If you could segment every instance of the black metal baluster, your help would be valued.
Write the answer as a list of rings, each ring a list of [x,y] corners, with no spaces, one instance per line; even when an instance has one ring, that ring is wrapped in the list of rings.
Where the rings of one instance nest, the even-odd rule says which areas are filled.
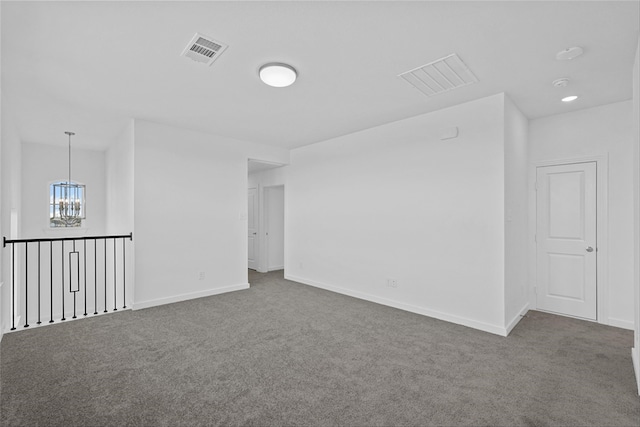
[[[117,280],[116,267],[117,263],[116,246],[116,238],[114,238],[113,241],[114,254],[113,258],[114,276],[114,307],[113,311],[117,311],[116,301],[117,301],[116,293],[117,287]]]
[[[43,267],[42,242],[49,242],[50,298],[50,318],[49,323],[54,323],[53,315],[54,303],[54,283],[55,279],[53,262],[54,256],[54,246],[53,242],[60,241],[61,276],[61,321],[67,320],[66,316],[65,269],[65,254],[69,255],[69,272],[70,290],[73,294],[73,319],[77,319],[78,303],[76,293],[81,291],[81,269],[84,268],[82,275],[84,280],[84,316],[88,315],[88,299],[87,240],[94,240],[94,315],[98,315],[97,292],[98,285],[97,280],[98,271],[97,264],[97,240],[102,239],[104,243],[104,312],[108,313],[108,244],[107,240],[113,239],[113,291],[114,303],[113,311],[117,311],[117,283],[118,279],[117,256],[117,239],[132,238],[132,232],[128,235],[109,235],[85,237],[81,237],[83,248],[83,265],[81,266],[80,253],[77,247],[77,238],[71,237],[35,239],[9,239],[3,238],[3,246],[11,244],[12,295],[11,310],[12,314],[11,330],[16,330],[16,319],[20,320],[23,316],[18,316],[20,288],[20,276],[16,287],[16,273],[21,274],[24,266],[24,314],[25,318],[24,327],[29,327],[29,277],[30,273],[29,254],[29,244],[37,242],[37,256],[35,261],[37,265],[37,289],[36,293],[37,303],[31,303],[37,306],[37,325],[42,324],[42,291],[43,282],[42,271]],[[122,264],[123,302],[122,309],[126,309],[126,243],[123,239],[122,246]],[[16,244],[25,243],[24,263],[20,263],[16,254]],[[73,241],[72,246],[67,254],[65,247],[66,241]]]
[[[104,294],[105,306],[104,313],[108,312],[107,307],[107,240],[105,237],[104,242]]]
[[[53,241],[50,241],[50,319],[49,323],[54,323],[53,316],[53,262]]]
[[[15,291],[15,245],[16,244],[12,243],[12,269],[11,267],[12,273],[12,326],[11,331],[16,330],[15,325],[15,300],[16,296]]]
[[[25,243],[25,323],[24,327],[26,328],[29,327],[28,320],[28,243]]]
[[[97,315],[97,262],[97,239],[94,239],[94,315]]]
[[[126,263],[125,252],[126,240],[122,238],[122,244],[123,242],[122,249],[123,269],[123,308],[126,308]]]
[[[38,255],[37,259],[38,271],[38,319],[37,324],[41,324],[41,289],[40,291],[41,285],[41,259],[40,261],[41,255],[41,242],[38,242]]]
[[[84,262],[84,304],[85,308],[84,312],[84,316],[87,316],[87,278],[86,265],[87,267],[86,258],[86,239],[84,239],[83,242]]]
[[[62,278],[61,287],[62,309],[62,316],[61,320],[63,321],[67,319],[65,319],[65,315],[64,296],[65,296],[64,291],[64,240],[62,240],[61,243],[61,270]]]
[[[71,253],[70,252],[69,259],[69,265],[70,269],[69,273],[70,287],[70,291],[72,291],[73,295],[73,303],[74,307],[73,316],[72,318],[75,319],[77,318],[76,313],[76,294],[77,292],[71,290],[72,282],[73,282],[72,277],[73,272],[72,271]],[[76,250],[76,242],[77,241],[73,240],[73,251],[75,254]],[[79,287],[79,270],[78,272],[78,289]],[[78,262],[78,270],[79,268],[79,260]]]

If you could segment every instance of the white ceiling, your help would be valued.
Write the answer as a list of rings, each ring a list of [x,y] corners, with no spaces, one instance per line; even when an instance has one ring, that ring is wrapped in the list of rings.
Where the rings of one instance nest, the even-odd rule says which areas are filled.
[[[78,132],[73,143],[90,148],[105,148],[131,118],[145,119],[286,148],[297,147],[505,91],[530,119],[631,99],[631,72],[640,23],[639,1],[463,2],[185,2],[18,2],[2,1],[2,106],[4,118],[13,117],[23,141],[65,145],[65,129]],[[428,98],[396,75],[456,52],[479,79],[478,83]],[[179,55],[196,31],[229,44],[229,48],[210,68]],[[266,86],[258,80],[257,69],[266,62],[287,62],[299,71],[299,79],[292,87],[279,89]],[[569,62],[555,61],[555,52],[576,45],[584,48],[586,54]],[[560,77],[572,78],[569,87],[556,89],[550,83]],[[567,105],[558,101],[563,95],[580,94],[580,100]]]

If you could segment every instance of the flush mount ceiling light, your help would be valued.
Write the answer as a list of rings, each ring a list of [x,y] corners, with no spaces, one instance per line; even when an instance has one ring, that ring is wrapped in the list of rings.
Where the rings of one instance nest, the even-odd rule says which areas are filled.
[[[556,55],[556,59],[559,60],[571,60],[583,54],[583,49],[580,47],[574,46],[576,47],[571,47],[563,50],[557,53]]]
[[[297,77],[297,73],[295,69],[289,65],[281,63],[268,63],[259,68],[259,73],[260,79],[266,84],[273,87],[287,87],[294,83]]]
[[[566,103],[574,101],[579,98],[577,97],[579,96],[573,95],[569,96],[568,96],[561,99],[563,101],[561,102],[566,102]]]

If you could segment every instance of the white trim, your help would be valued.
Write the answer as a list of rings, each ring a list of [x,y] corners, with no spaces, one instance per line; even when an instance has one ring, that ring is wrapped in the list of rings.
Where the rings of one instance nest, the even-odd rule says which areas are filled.
[[[529,310],[529,302],[527,302],[522,308],[506,326],[506,334],[508,335],[520,321],[526,314]]]
[[[282,270],[284,269],[284,265],[281,265],[277,266],[273,266],[268,268],[268,271],[273,271]]]
[[[440,312],[385,298],[357,291],[347,289],[326,284],[290,275],[285,274],[285,279],[337,293],[376,303],[387,306],[410,312],[469,327],[501,336],[507,336],[507,330],[503,327],[458,316]]]
[[[609,324],[608,307],[608,294],[609,290],[608,271],[609,267],[608,220],[608,206],[609,202],[608,193],[608,151],[584,156],[543,160],[530,163],[530,186],[532,193],[530,207],[530,234],[529,238],[530,244],[530,292],[531,309],[537,310],[537,299],[534,290],[537,286],[537,262],[536,258],[537,250],[535,239],[537,220],[536,214],[537,210],[537,196],[533,186],[536,181],[537,167],[589,162],[596,162],[597,168],[597,239],[598,243],[597,272],[597,323],[604,324]],[[561,315],[561,313],[553,313]]]
[[[234,285],[218,288],[214,288],[202,291],[195,292],[176,295],[174,296],[162,298],[140,302],[134,303],[132,309],[135,310],[143,309],[161,305],[163,305],[183,301],[215,295],[240,290],[249,289],[249,283],[244,283],[242,284]]]
[[[608,322],[609,326],[611,326],[630,330],[634,330],[634,322],[632,321],[624,320],[610,317]]]
[[[638,393],[640,396],[640,352],[638,347],[631,348],[632,360],[633,365],[638,388]]]

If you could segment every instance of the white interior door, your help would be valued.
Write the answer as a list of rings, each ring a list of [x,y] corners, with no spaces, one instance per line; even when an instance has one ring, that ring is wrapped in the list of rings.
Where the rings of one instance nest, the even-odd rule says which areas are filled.
[[[264,223],[265,227],[267,255],[266,254],[267,264],[267,269],[270,271],[284,269],[284,186],[265,187],[265,204],[264,208],[266,215]]]
[[[596,193],[596,162],[537,167],[537,227],[536,231],[537,253],[537,307],[542,310],[589,319],[596,320],[597,300],[597,278],[596,274],[597,256],[596,225],[597,202]]]
[[[252,269],[257,269],[259,264],[258,261],[259,254],[258,245],[258,211],[257,188],[252,188],[248,190],[248,267]]]

